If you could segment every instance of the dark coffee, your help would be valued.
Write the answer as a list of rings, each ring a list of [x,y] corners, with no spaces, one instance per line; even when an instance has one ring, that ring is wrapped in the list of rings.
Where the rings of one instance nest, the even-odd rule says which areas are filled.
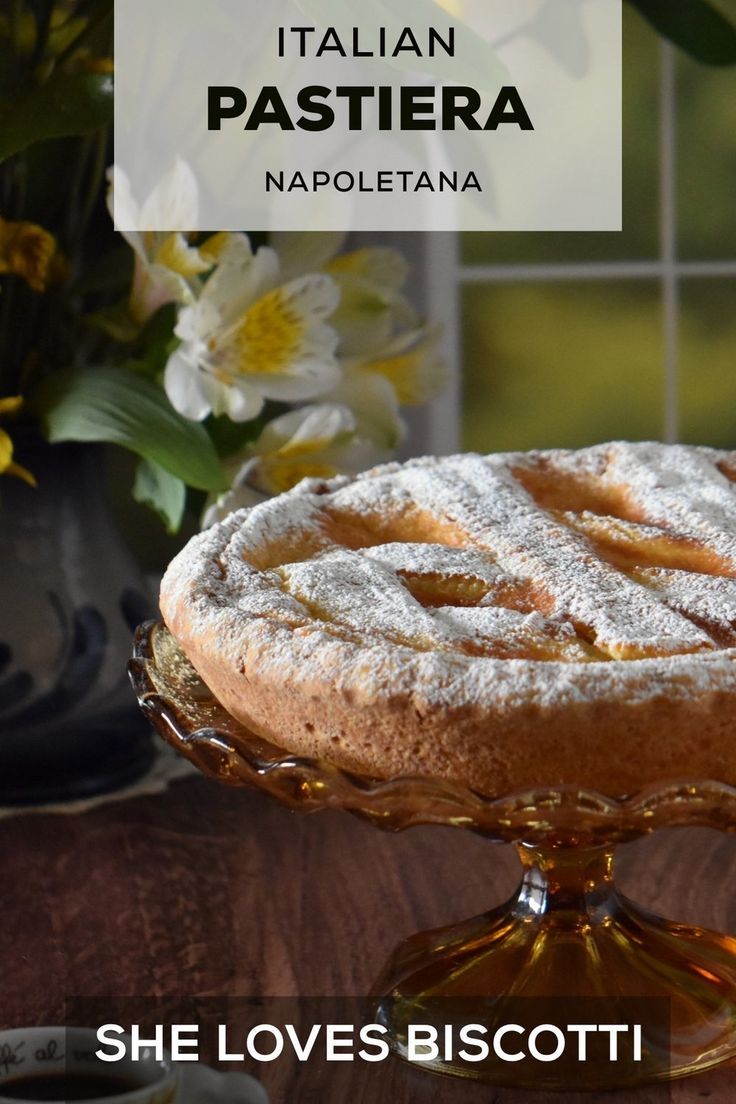
[[[119,1076],[91,1073],[67,1074],[30,1076],[11,1081],[0,1085],[0,1097],[16,1100],[61,1102],[91,1100],[129,1093],[141,1088],[140,1084]]]

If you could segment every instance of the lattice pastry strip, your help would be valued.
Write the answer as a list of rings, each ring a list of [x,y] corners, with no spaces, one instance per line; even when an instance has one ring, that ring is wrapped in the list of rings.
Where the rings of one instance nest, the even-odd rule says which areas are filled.
[[[632,573],[634,578],[661,594],[671,607],[700,624],[723,646],[736,646],[736,579],[715,577],[708,575],[694,575],[687,571],[658,568],[639,568]]]
[[[609,516],[601,516],[585,511],[580,513],[560,512],[557,516],[561,522],[590,540],[597,552],[621,569],[626,570],[633,565],[680,569],[686,572],[720,575],[730,571],[730,565],[700,540],[678,534],[662,527],[637,523]]]
[[[610,494],[612,488],[618,488],[620,497],[626,504],[626,515],[631,520],[662,526],[675,534],[703,544],[724,561],[724,571],[736,572],[736,498],[726,454],[709,449],[684,446],[664,446],[645,443],[604,446],[584,451],[590,458],[588,466],[600,486]],[[575,469],[575,453],[562,453],[555,456],[554,467],[559,473]]]

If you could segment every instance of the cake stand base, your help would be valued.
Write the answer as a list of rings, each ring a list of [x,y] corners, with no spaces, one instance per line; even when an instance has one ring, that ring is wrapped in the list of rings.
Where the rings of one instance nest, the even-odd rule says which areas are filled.
[[[462,924],[416,935],[399,945],[373,992],[379,999],[379,1015],[396,1054],[437,1072],[501,1085],[572,1090],[620,1087],[680,1077],[712,1067],[736,1054],[736,939],[662,919],[640,909],[616,891],[613,881],[613,847],[590,850],[574,846],[542,848],[518,845],[524,871],[518,894],[503,906]],[[460,1028],[476,1025],[464,1047]],[[612,1032],[608,1025],[624,1025],[629,1030]],[[477,1040],[486,1042],[487,1056]],[[545,1025],[534,1037],[533,1029]]]
[[[138,630],[130,674],[141,707],[159,734],[208,775],[234,786],[254,786],[298,810],[345,809],[390,832],[431,824],[472,830],[495,842],[517,842],[525,872],[518,895],[500,909],[460,925],[416,936],[398,948],[372,995],[394,1052],[439,1072],[504,1085],[560,1089],[604,1089],[670,1079],[701,1071],[736,1055],[736,939],[653,917],[617,894],[613,882],[613,845],[668,827],[695,825],[736,832],[736,788],[711,779],[649,781],[637,794],[615,798],[573,785],[557,785],[487,797],[458,782],[420,777],[378,779],[359,776],[328,761],[295,755],[252,733],[232,717],[212,695],[164,626],[148,623]],[[477,1061],[479,1047],[456,1042],[463,1025],[475,1025],[493,1045],[498,1026],[513,1028],[500,1042],[515,1061],[497,1055],[492,1045],[483,1061]],[[412,1053],[411,1026],[432,1026],[439,1044]],[[545,1027],[538,1041],[540,1054],[556,1053],[555,1030],[563,1036],[563,1053],[549,1062],[535,1057],[531,1032]],[[631,1046],[638,1028],[640,1055]],[[619,1049],[613,1060],[610,1055],[614,1037]],[[579,1057],[582,1035],[586,1060]],[[613,1029],[629,1026],[626,1036]]]

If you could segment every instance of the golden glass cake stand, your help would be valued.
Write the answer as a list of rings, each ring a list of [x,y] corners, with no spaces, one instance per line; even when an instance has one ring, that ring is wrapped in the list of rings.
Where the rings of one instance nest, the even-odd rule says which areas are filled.
[[[459,1022],[495,1026],[523,1016],[522,1005],[554,1023],[555,1007],[565,1016],[588,1007],[598,1023],[630,1023],[632,1000],[665,1009],[665,1015],[643,1023],[642,1060],[624,1060],[580,1063],[575,1054],[553,1063],[510,1063],[494,1056],[472,1065],[456,1056],[421,1064],[442,1073],[509,1085],[557,1088],[610,1088],[684,1076],[713,1066],[736,1054],[736,939],[698,928],[670,922],[642,910],[617,892],[612,874],[615,845],[665,826],[698,825],[736,831],[736,789],[710,781],[650,786],[635,796],[619,800],[567,786],[490,799],[461,785],[421,778],[370,779],[338,768],[328,762],[295,756],[252,734],[226,712],[197,675],[164,626],[149,622],[138,630],[130,673],[141,707],[158,733],[206,774],[230,785],[258,787],[292,808],[308,812],[341,807],[391,832],[429,823],[470,829],[491,840],[516,843],[524,871],[517,894],[502,906],[462,924],[416,935],[397,947],[373,992],[394,1051],[406,1058],[408,1025]]]

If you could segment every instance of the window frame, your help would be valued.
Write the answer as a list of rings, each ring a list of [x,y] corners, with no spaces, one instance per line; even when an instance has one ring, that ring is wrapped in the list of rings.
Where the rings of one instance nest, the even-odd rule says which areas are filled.
[[[416,274],[415,297],[428,317],[443,325],[445,353],[450,377],[446,391],[432,404],[410,416],[410,435],[403,455],[427,453],[446,455],[462,450],[462,291],[469,286],[520,283],[614,281],[658,281],[662,306],[662,440],[672,443],[680,438],[680,332],[682,284],[685,280],[736,278],[736,260],[695,261],[679,260],[677,175],[678,163],[677,132],[677,51],[670,42],[660,44],[659,131],[659,254],[653,260],[476,264],[467,264],[461,260],[459,234],[441,233],[395,235],[397,246],[409,256]]]

